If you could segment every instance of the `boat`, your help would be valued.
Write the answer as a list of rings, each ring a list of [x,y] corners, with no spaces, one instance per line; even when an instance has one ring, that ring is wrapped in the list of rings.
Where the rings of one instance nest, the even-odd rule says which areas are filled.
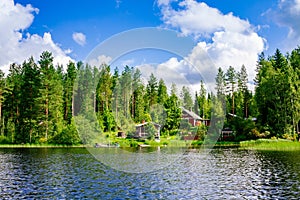
[[[113,148],[120,147],[119,143],[111,144],[101,144],[95,143],[94,147],[97,148]]]

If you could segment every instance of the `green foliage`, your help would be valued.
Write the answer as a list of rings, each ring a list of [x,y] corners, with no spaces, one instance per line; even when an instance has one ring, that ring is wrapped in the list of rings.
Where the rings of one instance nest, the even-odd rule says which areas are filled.
[[[148,133],[148,139],[154,139],[156,131],[156,130],[153,124],[151,123],[147,123],[145,126],[145,132]]]
[[[96,120],[96,119],[93,120],[89,119],[83,115],[79,115],[74,117],[75,123],[80,137],[83,144],[93,144],[93,142],[97,136],[103,136],[97,121]]]
[[[292,151],[294,150],[299,151],[300,149],[300,143],[298,142],[292,142],[291,140],[279,139],[273,138],[275,139],[262,139],[246,141],[240,142],[240,148],[250,149],[263,150],[272,150],[277,151],[275,150],[284,151],[282,150]]]
[[[235,137],[237,141],[252,139],[274,137],[295,140],[299,131],[300,111],[300,46],[285,56],[277,49],[273,56],[266,58],[261,54],[257,63],[257,75],[255,80],[256,86],[254,95],[247,87],[248,82],[246,66],[242,65],[238,73],[231,65],[225,72],[219,67],[216,78],[216,95],[207,93],[204,83],[200,81],[200,89],[195,95],[194,100],[187,86],[183,86],[179,100],[176,85],[172,84],[169,95],[165,82],[151,74],[146,85],[141,79],[141,72],[128,66],[121,72],[116,68],[112,75],[110,66],[104,64],[100,67],[86,65],[81,62],[68,64],[65,73],[62,65],[54,66],[52,53],[46,51],[42,53],[38,62],[31,58],[19,65],[14,63],[10,65],[9,73],[5,75],[0,69],[0,133],[2,142],[13,143],[39,143],[76,144],[82,141],[85,144],[92,143],[95,138],[102,136],[101,130],[107,132],[121,130],[129,134],[135,132],[135,124],[144,121],[159,123],[162,127],[162,133],[168,136],[176,136],[181,129],[185,132],[197,132],[202,140],[206,131],[203,126],[194,131],[186,121],[181,121],[181,106],[193,111],[200,116],[206,119],[213,119],[210,129],[212,133],[206,136],[212,141],[223,127],[222,120],[226,114],[231,113],[236,115],[227,118],[226,124],[235,131]],[[78,128],[79,137],[72,121],[75,120]],[[153,128],[149,127],[149,131],[153,133]],[[252,117],[258,120],[253,122]]]
[[[255,97],[259,113],[258,117],[258,121],[261,126],[266,126],[270,127],[271,136],[277,136],[281,137],[285,134],[291,135],[298,128],[299,116],[299,105],[300,103],[298,87],[299,89],[299,75],[296,68],[290,64],[297,64],[297,51],[294,50],[291,57],[286,57],[277,49],[274,55],[266,60],[262,55],[258,62],[258,73],[256,79],[257,85]]]
[[[204,140],[207,133],[207,127],[204,125],[199,125],[197,128],[197,132],[196,136],[198,136],[198,140],[203,141]]]
[[[62,131],[58,134],[53,137],[49,142],[50,143],[57,144],[72,145],[76,145],[81,143],[81,140],[74,124],[75,123],[71,123],[71,124],[66,125]]]
[[[168,97],[167,88],[163,79],[161,79],[159,80],[158,91],[158,96],[157,103],[161,104],[165,104],[164,103],[167,99]]]
[[[216,83],[216,87],[215,88],[217,92],[217,96],[220,97],[224,95],[225,95],[226,86],[225,83],[225,75],[221,67],[219,69],[218,67],[218,72],[216,77],[215,79]]]
[[[182,133],[186,133],[191,129],[191,125],[187,119],[181,119],[180,124],[180,130]]]
[[[155,74],[151,73],[146,89],[146,94],[145,98],[146,96],[145,102],[147,102],[147,103],[149,107],[149,108],[153,105],[157,103],[158,93],[158,85],[157,78],[153,75]]]
[[[111,112],[107,110],[105,110],[103,114],[103,121],[104,131],[111,132],[114,128],[115,130],[116,124],[113,114],[111,113],[113,112]]]
[[[0,135],[0,144],[10,144],[11,142],[10,138],[9,137]]]
[[[180,125],[181,115],[181,110],[179,107],[178,97],[174,94],[172,94],[167,100],[164,105],[166,114],[167,115],[165,123],[163,129],[164,132],[169,131],[169,135],[173,135],[173,131],[177,131]]]
[[[182,103],[182,106],[187,109],[190,110],[192,109],[193,105],[192,94],[191,96],[190,91],[188,87],[184,86],[183,85],[180,95]]]

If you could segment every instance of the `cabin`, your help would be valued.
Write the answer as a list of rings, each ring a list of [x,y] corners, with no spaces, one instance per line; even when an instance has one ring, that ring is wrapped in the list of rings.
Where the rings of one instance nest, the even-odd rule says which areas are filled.
[[[188,121],[193,127],[196,126],[200,125],[201,123],[202,118],[195,113],[186,109],[182,107],[180,107],[182,111],[182,119],[187,119]]]
[[[180,107],[182,111],[182,119],[187,119],[188,121],[193,127],[198,126],[202,124],[204,124],[206,126],[210,126],[210,119],[204,119],[202,118],[198,115],[192,111],[190,111],[182,107]]]
[[[233,130],[227,127],[225,128],[223,128],[221,132],[220,138],[218,138],[222,141],[232,141],[234,138]]]
[[[136,130],[134,137],[137,138],[143,138],[145,139],[151,137],[151,133],[147,132],[147,125],[150,123],[154,126],[155,132],[154,134],[155,140],[160,140],[160,135],[161,125],[153,122],[144,122],[140,124],[136,124],[136,126],[135,124]]]

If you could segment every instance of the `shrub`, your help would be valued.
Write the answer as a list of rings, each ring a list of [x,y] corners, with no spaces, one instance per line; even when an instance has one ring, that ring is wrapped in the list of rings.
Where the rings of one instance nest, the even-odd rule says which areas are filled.
[[[286,133],[282,135],[283,140],[284,139],[291,140],[293,141],[296,140],[295,134],[292,134]]]
[[[205,136],[207,132],[207,127],[204,125],[199,125],[197,128],[197,132],[198,140],[203,141],[205,138]]]
[[[72,124],[68,125],[60,132],[60,133],[56,135],[51,139],[50,143],[60,144],[73,145],[79,144],[81,141],[79,137],[78,133],[75,126]]]
[[[2,136],[1,134],[0,139],[0,144],[10,144],[11,143],[9,138],[5,136]]]

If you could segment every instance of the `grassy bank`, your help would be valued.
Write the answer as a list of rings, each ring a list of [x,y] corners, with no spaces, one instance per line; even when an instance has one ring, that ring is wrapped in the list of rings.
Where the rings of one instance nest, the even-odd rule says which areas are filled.
[[[80,145],[67,145],[51,144],[0,144],[0,148],[82,148],[86,146]]]
[[[240,148],[244,149],[263,150],[276,150],[287,151],[300,150],[300,142],[294,141],[296,142],[290,141],[292,140],[276,139],[260,139],[256,140],[244,141],[240,142]]]
[[[263,139],[253,140],[238,142],[220,142],[212,143],[200,141],[194,140],[196,141],[185,141],[173,136],[174,137],[161,137],[160,142],[152,140],[142,140],[119,138],[111,138],[108,143],[105,141],[106,143],[103,142],[103,144],[113,144],[118,143],[120,147],[137,147],[140,145],[148,145],[151,147],[159,147],[157,146],[166,147],[186,147],[197,148],[202,147],[206,145],[211,148],[213,147],[218,148],[236,148],[252,150],[270,150],[289,151],[300,150],[300,142],[294,142],[289,140],[279,139]],[[0,148],[76,148],[93,147],[93,144],[89,145],[71,145],[49,144],[0,144]]]

